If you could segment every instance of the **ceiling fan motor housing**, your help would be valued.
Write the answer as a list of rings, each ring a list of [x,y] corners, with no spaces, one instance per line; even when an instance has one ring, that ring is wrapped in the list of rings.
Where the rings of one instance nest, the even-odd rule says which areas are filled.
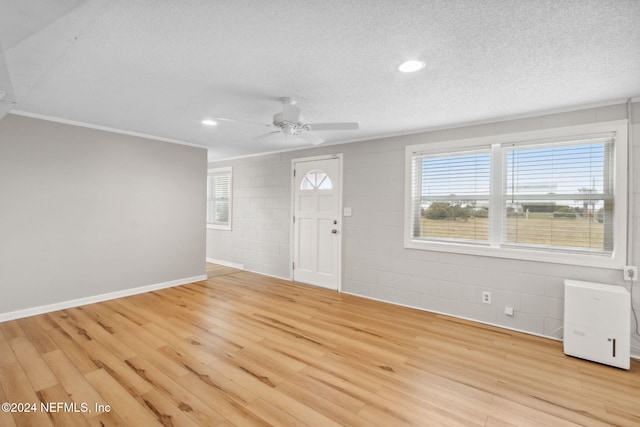
[[[276,113],[273,118],[273,125],[281,129],[282,129],[283,133],[287,135],[296,135],[300,134],[303,130],[308,130],[306,126],[302,123],[298,123],[285,120],[283,117],[283,113]]]

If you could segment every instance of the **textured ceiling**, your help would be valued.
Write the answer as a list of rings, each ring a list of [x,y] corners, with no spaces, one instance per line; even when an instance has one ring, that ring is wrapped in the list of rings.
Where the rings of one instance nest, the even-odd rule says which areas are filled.
[[[0,41],[13,87],[9,92],[16,96],[16,112],[73,121],[209,147],[210,160],[306,146],[295,138],[277,137],[251,141],[266,130],[258,126],[224,122],[213,128],[200,125],[202,118],[220,116],[269,124],[280,108],[279,96],[296,97],[307,122],[359,121],[359,131],[327,131],[318,134],[330,143],[337,143],[603,103],[640,95],[640,0],[457,0],[342,0],[338,1],[178,0],[1,0],[0,5]],[[417,58],[426,62],[426,68],[414,74],[400,74],[396,68],[403,60]]]

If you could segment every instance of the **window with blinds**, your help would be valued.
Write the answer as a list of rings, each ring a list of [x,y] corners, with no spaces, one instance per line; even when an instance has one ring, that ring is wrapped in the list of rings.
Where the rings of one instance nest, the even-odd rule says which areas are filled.
[[[626,226],[627,149],[626,120],[578,127],[406,147],[407,182],[405,216],[405,247],[588,265],[621,266],[625,263],[627,233]]]
[[[227,230],[231,230],[232,206],[232,172],[231,167],[211,169],[208,171],[207,184],[207,227],[214,228]]]
[[[613,250],[613,235],[615,211],[614,186],[614,136],[553,143],[516,146],[503,148],[506,165],[504,202],[505,210],[503,244],[526,248],[568,251],[586,251],[610,256]]]
[[[417,153],[413,158],[412,186],[415,194],[413,214],[413,237],[417,239],[450,240],[472,243],[488,243],[489,235],[490,167],[491,152],[488,148],[465,152],[446,154],[425,154]]]

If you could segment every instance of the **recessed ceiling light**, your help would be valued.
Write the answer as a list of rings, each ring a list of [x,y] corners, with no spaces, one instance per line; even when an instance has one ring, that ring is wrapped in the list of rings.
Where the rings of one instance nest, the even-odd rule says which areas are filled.
[[[408,73],[417,71],[425,67],[425,62],[416,60],[409,60],[404,62],[398,66],[398,70],[402,72]]]
[[[205,119],[201,121],[202,124],[208,126],[216,126],[217,124],[217,122],[215,120],[211,119]]]

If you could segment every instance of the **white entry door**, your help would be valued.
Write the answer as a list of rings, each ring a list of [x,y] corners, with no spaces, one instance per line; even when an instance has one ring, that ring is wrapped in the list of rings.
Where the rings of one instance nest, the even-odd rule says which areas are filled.
[[[305,160],[294,161],[294,224],[293,280],[331,289],[338,290],[340,269],[340,258],[341,226],[340,219],[341,175],[340,158],[328,158],[328,159],[304,161]]]

